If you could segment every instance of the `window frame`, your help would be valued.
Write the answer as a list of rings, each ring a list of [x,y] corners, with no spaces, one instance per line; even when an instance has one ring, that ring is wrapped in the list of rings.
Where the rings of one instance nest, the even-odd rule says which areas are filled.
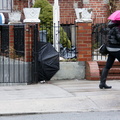
[[[0,12],[11,12],[13,7],[13,0],[0,0],[0,4],[1,4],[0,8]],[[9,2],[7,8],[4,8],[4,5],[3,7],[1,3],[3,3],[4,2]]]

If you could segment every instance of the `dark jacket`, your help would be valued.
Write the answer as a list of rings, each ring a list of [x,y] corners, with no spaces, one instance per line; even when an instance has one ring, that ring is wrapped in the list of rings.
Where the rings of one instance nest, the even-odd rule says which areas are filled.
[[[108,33],[108,46],[111,47],[116,48],[120,48],[120,25],[118,23],[114,22],[113,23],[112,21],[108,23],[109,32]]]

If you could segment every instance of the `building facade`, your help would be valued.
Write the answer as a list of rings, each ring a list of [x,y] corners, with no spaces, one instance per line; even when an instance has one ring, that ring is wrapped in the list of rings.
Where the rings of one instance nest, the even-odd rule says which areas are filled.
[[[76,8],[91,8],[92,10],[92,15],[93,23],[102,23],[107,22],[107,18],[110,14],[112,12],[118,9],[119,9],[120,4],[120,0],[111,0],[113,1],[109,0],[58,0],[60,8],[60,23],[65,25],[67,20],[67,24],[74,24],[74,23],[76,19],[75,7]],[[26,7],[30,7],[34,4],[35,0],[1,0],[0,3],[0,12],[9,12],[13,10],[17,10],[21,11]],[[54,4],[54,0],[48,0],[52,5]]]
[[[120,0],[111,0],[113,1],[109,0],[59,0],[60,10],[60,20],[61,24],[66,22],[67,20],[69,24],[70,23],[74,23],[75,19],[76,19],[75,8],[91,8],[92,10],[93,15],[92,13],[93,24],[94,23],[102,23],[107,22],[107,17],[114,11],[118,9],[119,9],[120,4]],[[54,4],[54,0],[47,0],[52,4]]]

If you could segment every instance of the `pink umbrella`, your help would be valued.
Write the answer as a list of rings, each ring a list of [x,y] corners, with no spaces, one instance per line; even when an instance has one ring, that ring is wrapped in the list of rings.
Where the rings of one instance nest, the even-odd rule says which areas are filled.
[[[108,19],[113,20],[120,20],[120,10],[118,10],[116,11],[109,16]]]

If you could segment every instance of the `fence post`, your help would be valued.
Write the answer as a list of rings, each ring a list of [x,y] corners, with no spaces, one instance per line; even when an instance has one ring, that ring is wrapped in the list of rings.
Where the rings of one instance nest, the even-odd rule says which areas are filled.
[[[31,49],[32,45],[31,34],[31,30],[29,26],[29,24],[25,24],[25,43],[24,41],[25,45],[25,50],[24,48],[25,52],[25,59],[23,59],[27,62],[31,62],[32,60],[32,54]]]
[[[9,56],[10,58],[14,58],[15,56],[14,43],[14,25],[9,25]]]
[[[34,36],[34,26],[37,24],[35,23],[26,23],[25,26],[25,61],[28,62],[32,62],[32,56],[33,58],[32,53],[33,48]],[[38,24],[38,26],[39,26],[39,25]],[[39,28],[38,27],[38,29],[39,29]]]
[[[92,22],[78,22],[77,25],[78,26],[77,29],[77,39],[76,43],[77,47],[76,45],[78,54],[77,56],[77,60],[80,61],[91,61],[92,59],[92,41],[91,37],[92,29]]]

